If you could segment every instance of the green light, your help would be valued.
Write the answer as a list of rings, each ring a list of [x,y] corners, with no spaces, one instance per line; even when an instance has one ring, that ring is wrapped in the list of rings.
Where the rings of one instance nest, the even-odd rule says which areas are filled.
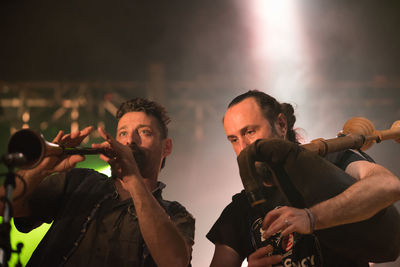
[[[33,252],[41,240],[48,230],[52,224],[43,224],[39,227],[33,230],[27,234],[19,232],[15,227],[13,220],[12,219],[11,225],[12,227],[10,236],[11,240],[12,249],[16,249],[18,242],[22,242],[24,245],[21,252],[20,259],[23,267],[25,266]],[[9,262],[9,266],[15,266],[17,262],[17,256],[14,252],[11,257]]]
[[[111,177],[111,170],[110,166],[105,166],[105,167],[97,169],[97,171],[106,175],[109,177]]]

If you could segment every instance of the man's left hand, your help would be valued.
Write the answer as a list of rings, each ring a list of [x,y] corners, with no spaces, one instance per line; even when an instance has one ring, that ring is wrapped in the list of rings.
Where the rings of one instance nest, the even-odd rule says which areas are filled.
[[[302,234],[311,234],[310,221],[307,212],[303,209],[299,209],[285,206],[278,209],[275,209],[269,212],[265,217],[263,221],[263,226],[264,232],[263,237],[267,238],[276,233],[280,231],[282,236],[286,236],[294,232]]]
[[[115,140],[111,135],[107,133],[100,127],[98,130],[101,137],[107,141],[100,144],[93,144],[92,147],[97,148],[108,148],[112,150],[115,154],[115,158],[110,158],[106,156],[101,154],[100,158],[110,164],[114,176],[118,176],[122,179],[127,176],[134,176],[141,177],[140,172],[135,160],[134,156],[130,147],[122,144]]]

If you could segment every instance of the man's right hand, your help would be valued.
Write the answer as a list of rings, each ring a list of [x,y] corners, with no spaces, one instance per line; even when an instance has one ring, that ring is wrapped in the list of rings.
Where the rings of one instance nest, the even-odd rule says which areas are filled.
[[[18,170],[17,174],[21,179],[16,179],[16,186],[13,193],[15,197],[13,204],[14,217],[20,217],[27,216],[31,213],[27,200],[32,192],[33,192],[44,178],[55,172],[65,172],[72,168],[79,162],[85,160],[84,156],[78,155],[62,155],[58,156],[46,156],[39,165],[34,168],[25,170]],[[76,147],[89,135],[93,128],[91,127],[86,127],[85,129],[69,134],[64,135],[63,131],[59,131],[57,135],[52,142],[67,147]],[[5,195],[4,187],[0,187],[0,197]],[[3,213],[4,203],[0,201],[0,213]],[[23,178],[24,182],[21,181]]]
[[[273,249],[274,248],[270,245],[258,249],[248,257],[248,267],[269,267],[273,265],[274,264],[279,264],[282,260],[282,256],[280,255],[276,255],[268,256],[272,253]]]
[[[84,161],[85,157],[81,155],[68,155],[70,156],[63,155],[58,156],[48,156],[44,158],[40,164],[36,167],[30,170],[22,171],[25,175],[38,175],[44,177],[49,175],[55,172],[62,172],[67,171],[75,166],[79,162]],[[79,146],[84,139],[90,134],[94,127],[89,126],[80,131],[74,132],[70,134],[66,134],[64,135],[63,131],[59,131],[56,137],[51,142],[61,145],[65,147],[74,147]]]

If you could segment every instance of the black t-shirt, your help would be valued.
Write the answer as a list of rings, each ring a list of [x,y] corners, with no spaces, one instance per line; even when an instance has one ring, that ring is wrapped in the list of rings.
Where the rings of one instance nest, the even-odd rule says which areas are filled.
[[[227,245],[235,250],[243,260],[256,250],[252,243],[251,226],[253,218],[251,213],[251,209],[244,191],[233,196],[232,201],[224,210],[207,235],[207,238],[212,242]],[[283,266],[321,266],[320,257],[323,261],[323,266],[368,266],[368,262],[358,262],[348,259],[342,255],[340,255],[318,243],[314,235],[300,235],[296,233],[290,236],[288,244],[284,249],[284,255]],[[366,159],[358,154],[351,151],[346,151],[329,154],[326,159],[343,170],[352,162]],[[276,207],[289,205],[286,199],[280,191],[275,187],[264,187],[264,195],[268,203],[273,203]]]

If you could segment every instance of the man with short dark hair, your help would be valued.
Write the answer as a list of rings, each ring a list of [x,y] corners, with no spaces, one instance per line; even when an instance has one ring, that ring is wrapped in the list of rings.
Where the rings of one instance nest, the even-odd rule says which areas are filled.
[[[398,257],[400,245],[397,239],[383,247],[375,250],[363,250],[363,246],[374,246],[375,240],[370,240],[368,244],[359,243],[361,257],[355,257],[353,251],[342,251],[349,240],[340,236],[341,230],[337,230],[339,240],[342,246],[323,241],[327,234],[322,229],[332,228],[332,229],[371,218],[383,209],[399,199],[400,192],[399,179],[383,167],[368,161],[360,154],[348,150],[330,155],[326,158],[348,174],[359,180],[340,194],[334,197],[310,207],[302,209],[291,207],[287,197],[270,176],[263,176],[263,195],[270,208],[263,221],[260,240],[256,240],[252,232],[254,225],[252,209],[244,191],[232,197],[232,201],[224,210],[206,237],[215,244],[215,250],[211,266],[241,266],[242,261],[247,257],[249,266],[368,266],[369,259],[379,259],[379,261],[393,261]],[[280,103],[274,98],[260,91],[252,90],[235,98],[229,105],[223,120],[226,135],[237,155],[250,146],[256,145],[255,141],[260,139],[277,140],[284,146],[294,148],[294,158],[302,154],[293,143],[298,143],[293,127],[296,120],[292,105],[285,103]],[[282,238],[278,237],[281,247],[275,248],[271,245],[258,247],[257,244],[279,233]],[[394,230],[400,221],[398,213],[392,210]],[[256,162],[259,173],[269,168],[261,162]],[[336,239],[334,229],[329,238]],[[323,194],[315,191],[308,194]],[[320,191],[330,189],[321,187]],[[319,166],[307,166],[312,169]],[[275,249],[279,249],[279,253],[275,253]],[[365,232],[364,237],[371,233]]]
[[[18,172],[26,182],[26,193],[13,204],[16,228],[26,233],[44,222],[52,222],[52,226],[43,239],[29,261],[28,266],[189,266],[194,238],[194,219],[180,203],[163,200],[161,193],[165,185],[158,181],[158,175],[172,149],[172,141],[168,136],[167,124],[170,120],[162,106],[155,102],[140,98],[135,98],[122,104],[117,113],[118,126],[115,139],[99,127],[99,133],[106,140],[101,144],[94,144],[93,148],[105,148],[111,151],[113,156],[99,155],[112,166],[112,179],[93,170],[73,168],[78,162],[83,161],[84,157],[79,155],[46,157],[41,164],[33,169]],[[60,131],[54,140],[58,144],[69,147],[77,146],[93,130],[90,126],[81,131],[65,135]],[[15,195],[21,194],[23,186],[18,180]]]

